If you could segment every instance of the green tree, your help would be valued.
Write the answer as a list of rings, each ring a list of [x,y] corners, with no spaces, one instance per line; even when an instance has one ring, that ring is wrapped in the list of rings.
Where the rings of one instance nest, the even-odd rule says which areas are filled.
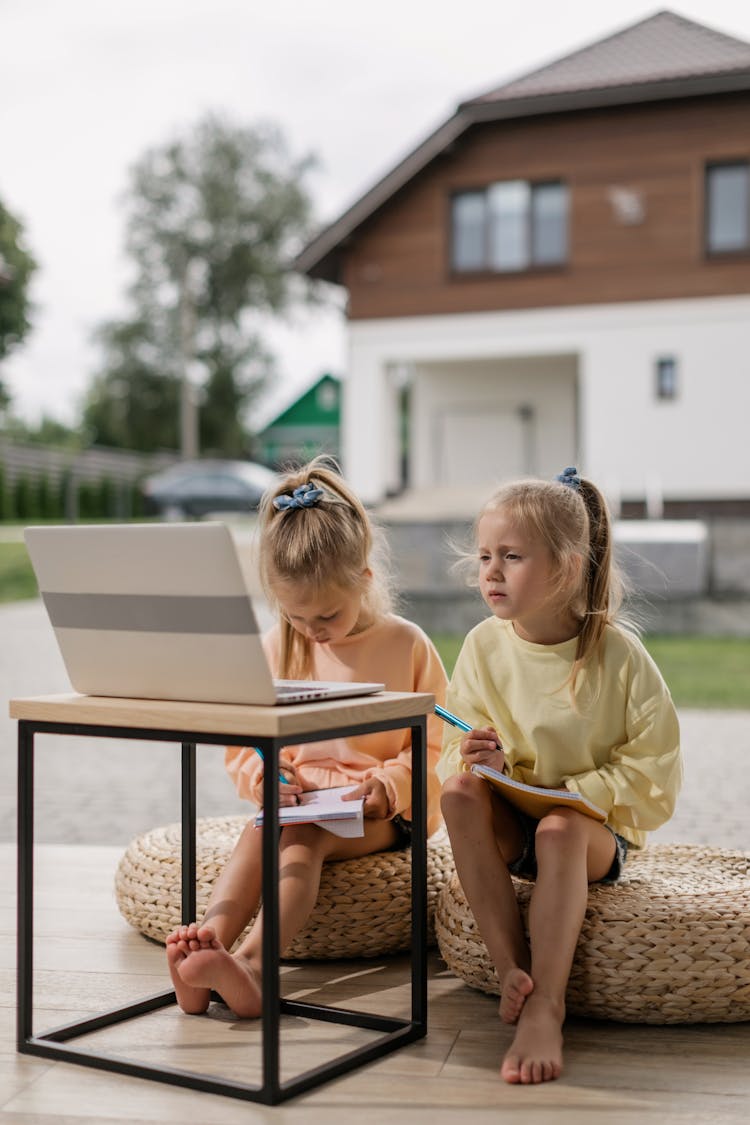
[[[22,224],[5,207],[0,200],[0,363],[26,336],[31,329],[30,315],[31,307],[28,294],[30,279],[36,267],[36,263],[24,244],[24,234]],[[0,379],[0,417],[7,411],[10,401],[10,395]]]
[[[179,409],[173,398],[187,372],[200,389],[202,438],[214,451],[237,455],[246,449],[248,412],[273,375],[273,362],[263,342],[263,318],[285,312],[296,302],[316,295],[289,267],[295,253],[311,233],[311,202],[303,181],[312,163],[310,157],[292,158],[279,131],[271,126],[237,126],[211,115],[186,134],[146,153],[133,169],[127,194],[126,250],[133,263],[134,281],[129,292],[130,315],[122,321],[103,325],[97,334],[105,359],[87,398],[84,419],[92,440],[144,450],[180,447]],[[124,421],[145,388],[163,391],[169,408],[128,424]]]
[[[83,428],[89,443],[118,448],[126,448],[150,453],[162,449],[176,449],[179,445],[179,422],[180,380],[174,372],[169,370],[170,356],[160,357],[160,348],[153,335],[152,326],[146,320],[139,318],[129,322],[107,323],[98,330],[98,337],[107,355],[107,367],[96,375],[86,395],[83,412]]]

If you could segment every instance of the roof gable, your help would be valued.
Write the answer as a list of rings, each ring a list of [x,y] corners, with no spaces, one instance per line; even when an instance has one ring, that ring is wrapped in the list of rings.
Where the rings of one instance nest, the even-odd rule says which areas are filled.
[[[662,11],[651,17],[569,54],[543,67],[463,104],[467,106],[524,98],[647,83],[657,83],[672,79],[721,74],[750,69],[750,44],[706,27],[669,11]]]
[[[290,404],[268,422],[263,428],[263,432],[282,426],[319,424],[338,425],[340,412],[339,395],[339,380],[327,372],[319,378]]]
[[[672,98],[683,98],[750,89],[750,43],[729,36],[665,10],[460,105],[455,114],[305,247],[294,263],[299,272],[339,284],[342,247],[360,226],[473,125],[482,122]]]

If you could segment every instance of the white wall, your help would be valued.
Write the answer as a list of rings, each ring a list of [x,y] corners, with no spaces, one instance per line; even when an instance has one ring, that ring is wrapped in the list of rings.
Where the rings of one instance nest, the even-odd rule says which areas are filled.
[[[750,441],[746,432],[750,410],[750,296],[427,317],[351,322],[349,331],[350,361],[344,416],[343,454],[345,473],[366,501],[375,502],[383,497],[392,479],[392,439],[385,434],[394,423],[389,407],[388,374],[394,365],[413,364],[416,374],[414,467],[420,482],[427,476],[428,457],[424,421],[452,396],[467,405],[485,400],[490,372],[500,372],[507,403],[533,382],[555,423],[545,434],[539,470],[544,476],[569,461],[570,401],[554,396],[578,371],[578,447],[575,458],[580,468],[602,485],[627,497],[640,498],[655,481],[669,497],[726,498],[750,494]],[[677,357],[679,388],[677,400],[663,403],[655,398],[655,360],[667,356]]]
[[[425,488],[433,481],[455,485],[488,484],[511,476],[548,474],[563,461],[569,463],[577,458],[576,421],[577,399],[576,379],[577,361],[575,356],[521,357],[422,363],[415,365],[412,408],[411,457],[412,485]],[[528,419],[521,415],[524,408],[531,410]]]

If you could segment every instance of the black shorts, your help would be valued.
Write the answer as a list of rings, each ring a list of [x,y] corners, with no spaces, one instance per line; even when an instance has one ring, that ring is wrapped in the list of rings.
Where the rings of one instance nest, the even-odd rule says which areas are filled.
[[[539,820],[525,813],[516,811],[523,837],[522,850],[520,856],[508,866],[511,874],[527,878],[537,878],[537,867],[535,849],[535,834]],[[614,884],[621,878],[627,857],[628,851],[628,841],[608,826],[603,826],[612,834],[615,840],[615,854],[610,868],[605,877],[597,882],[604,884]]]
[[[390,850],[400,850],[411,846],[412,838],[412,822],[405,819],[399,814],[396,814],[391,821],[396,831],[397,838]]]

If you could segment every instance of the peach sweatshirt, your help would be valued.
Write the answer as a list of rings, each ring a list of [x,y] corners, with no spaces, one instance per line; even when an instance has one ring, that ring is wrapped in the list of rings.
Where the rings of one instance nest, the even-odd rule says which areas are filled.
[[[363,631],[334,644],[316,644],[313,648],[313,673],[310,679],[384,682],[387,690],[425,692],[434,694],[438,703],[444,702],[447,679],[441,660],[432,642],[417,625],[391,613]],[[283,747],[282,758],[294,766],[303,788],[307,790],[360,782],[374,776],[383,781],[388,794],[391,817],[399,813],[407,820],[411,818],[411,751],[409,728]],[[262,803],[262,761],[251,747],[227,747],[225,764],[240,796],[258,804]],[[441,822],[439,803],[440,784],[435,771],[442,745],[442,723],[434,716],[429,716],[427,726],[427,757],[428,787],[427,834],[435,833]],[[273,674],[278,674],[280,638],[277,625],[263,639]]]

